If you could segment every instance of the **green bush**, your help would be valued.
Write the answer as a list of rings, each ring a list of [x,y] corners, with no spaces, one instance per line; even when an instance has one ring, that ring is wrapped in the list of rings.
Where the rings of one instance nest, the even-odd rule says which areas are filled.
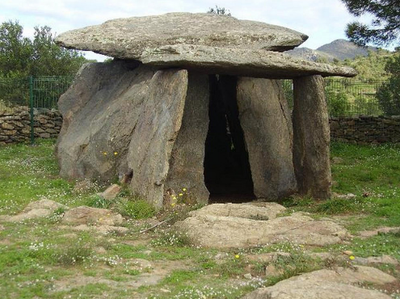
[[[151,204],[146,201],[142,199],[137,199],[135,200],[128,200],[120,201],[117,205],[117,209],[118,211],[121,215],[135,219],[141,219],[153,217],[155,214],[155,209]]]
[[[383,84],[378,90],[376,94],[379,104],[385,115],[400,115],[400,78],[392,77],[388,82]]]
[[[329,116],[334,117],[345,116],[349,111],[349,105],[347,97],[343,92],[335,92],[331,91],[326,93],[326,98],[328,106]]]

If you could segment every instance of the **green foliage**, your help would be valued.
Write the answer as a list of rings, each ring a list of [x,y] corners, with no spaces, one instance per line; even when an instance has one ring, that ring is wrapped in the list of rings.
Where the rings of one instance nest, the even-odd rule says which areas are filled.
[[[392,75],[389,80],[382,85],[378,90],[376,96],[382,109],[386,115],[400,115],[400,52],[397,52],[392,58],[392,59],[387,62],[386,69]]]
[[[89,197],[87,202],[87,206],[97,208],[102,208],[106,209],[110,207],[112,203],[112,202],[99,195],[95,195],[91,197]]]
[[[372,15],[374,18],[370,26],[358,22],[354,22],[347,25],[346,35],[354,42],[360,45],[364,45],[371,42],[379,45],[392,43],[398,41],[400,17],[399,13],[400,5],[398,0],[341,0],[345,4],[349,11],[351,13],[357,17],[366,14]]]
[[[139,219],[150,218],[154,216],[155,214],[155,208],[149,203],[146,200],[138,198],[136,198],[132,200],[122,200],[118,202],[116,208],[117,210],[121,215],[135,219]]]
[[[0,77],[12,78],[21,77],[25,77],[30,75],[37,76],[54,76],[71,75],[75,74],[82,64],[88,61],[78,51],[65,49],[58,46],[54,43],[54,37],[49,26],[34,27],[34,36],[33,40],[23,37],[23,27],[17,22],[10,21],[4,22],[0,25]]]
[[[60,249],[54,254],[54,258],[57,263],[64,266],[70,266],[83,263],[89,259],[93,255],[94,251],[93,248],[93,244],[86,238],[79,238],[74,240],[64,247]]]
[[[341,61],[335,60],[334,64],[342,66],[348,66],[354,68],[357,72],[357,80],[362,81],[368,83],[370,82],[383,81],[387,80],[390,76],[390,74],[386,68],[386,63],[391,60],[394,54],[386,50],[380,49],[376,51],[369,51],[367,56],[358,56],[353,59],[348,59]]]
[[[326,93],[326,97],[328,104],[328,108],[329,114],[331,117],[335,117],[342,116],[346,115],[349,109],[349,105],[347,97],[343,92],[335,93],[337,92],[328,92]]]

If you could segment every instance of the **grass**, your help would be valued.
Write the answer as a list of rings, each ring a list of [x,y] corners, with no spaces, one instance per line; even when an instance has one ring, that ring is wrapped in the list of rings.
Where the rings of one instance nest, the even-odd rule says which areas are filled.
[[[71,208],[82,205],[112,209],[124,215],[130,233],[125,235],[120,234],[98,235],[86,232],[73,231],[68,227],[60,226],[59,222],[65,210],[60,208],[47,218],[16,223],[0,222],[0,290],[3,298],[172,298],[240,298],[252,290],[261,286],[273,284],[283,279],[306,272],[327,267],[326,263],[313,256],[314,251],[329,251],[335,256],[340,256],[344,250],[351,250],[356,257],[380,256],[387,253],[400,261],[400,240],[399,233],[382,234],[365,239],[356,237],[346,244],[333,245],[322,248],[306,248],[288,242],[244,250],[240,249],[221,251],[193,246],[187,236],[165,226],[140,235],[142,228],[151,226],[147,219],[156,216],[161,220],[170,219],[169,224],[183,218],[192,207],[177,205],[157,215],[153,208],[144,201],[124,191],[116,200],[107,201],[96,194],[107,187],[94,184],[77,192],[76,183],[58,177],[58,168],[54,154],[54,141],[38,141],[37,146],[17,145],[0,147],[0,216],[19,213],[30,202],[45,198],[57,201]],[[382,226],[400,226],[400,147],[395,145],[373,146],[361,146],[333,143],[331,150],[332,160],[333,190],[337,195],[355,194],[346,198],[336,197],[326,202],[317,202],[308,198],[288,198],[284,203],[288,208],[288,213],[295,211],[309,212],[315,218],[336,217],[353,233]],[[272,252],[287,253],[269,262],[256,262],[248,257]],[[266,277],[266,267],[272,267],[277,270],[275,275]],[[138,281],[143,281],[150,278],[155,279],[151,284],[135,285]],[[345,265],[349,262],[332,261],[333,265]],[[250,274],[252,279],[244,278],[244,274]]]

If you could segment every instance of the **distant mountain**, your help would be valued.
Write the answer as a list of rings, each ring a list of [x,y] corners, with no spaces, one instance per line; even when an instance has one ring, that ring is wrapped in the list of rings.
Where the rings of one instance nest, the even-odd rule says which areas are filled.
[[[315,50],[300,47],[286,52],[288,54],[297,57],[309,60],[316,61],[331,61],[335,59],[340,60],[353,59],[357,56],[367,56],[369,51],[377,51],[377,48],[373,47],[361,47],[349,41],[343,39],[339,39],[327,44],[323,45]]]

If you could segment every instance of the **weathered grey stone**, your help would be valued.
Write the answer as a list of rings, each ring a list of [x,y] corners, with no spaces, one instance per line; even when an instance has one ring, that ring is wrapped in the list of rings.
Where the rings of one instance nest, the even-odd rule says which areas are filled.
[[[211,74],[220,74],[253,77],[270,78],[276,79],[281,78],[293,78],[312,75],[353,77],[358,73],[350,67],[340,67],[329,64],[318,63],[294,58],[286,54],[262,50],[254,50],[238,48],[223,48],[192,45],[167,45],[153,49],[147,49],[140,58],[143,63],[153,65],[159,67],[176,67],[192,69]]]
[[[152,204],[158,208],[162,207],[166,181],[169,169],[169,162],[176,138],[181,127],[188,85],[188,74],[186,70],[172,70],[159,71],[154,75],[149,85],[149,90],[146,99],[142,106],[142,110],[138,118],[136,126],[132,133],[127,160],[129,168],[132,169],[133,174],[130,186],[137,193],[144,198],[148,199]]]
[[[326,100],[325,99],[323,78],[320,76],[311,76],[294,79],[294,103],[293,114],[294,142],[293,151],[294,165],[298,188],[300,194],[306,194],[318,199],[326,199],[330,197],[331,193],[330,188],[331,184],[330,153],[330,139],[329,120]]]
[[[120,174],[128,172],[128,165],[126,158],[133,131],[137,124],[139,116],[142,112],[143,104],[148,97],[149,86],[155,72],[150,67],[138,67],[127,62],[113,62],[104,64],[93,64],[85,65],[77,75],[73,84],[70,88],[60,99],[58,103],[60,111],[63,116],[63,125],[57,143],[57,154],[61,176],[73,179],[99,179],[103,181],[112,180]]]
[[[239,78],[237,85],[237,98],[240,122],[243,129],[246,144],[249,155],[249,159],[254,187],[254,193],[257,198],[264,198],[268,200],[276,200],[287,196],[295,192],[297,187],[292,158],[292,125],[288,105],[283,95],[283,91],[278,81],[274,80],[247,78]]]
[[[261,208],[258,217],[254,209],[249,215],[247,219],[242,216],[217,216],[199,211],[194,213],[183,221],[177,223],[175,227],[187,233],[188,237],[196,244],[206,247],[219,248],[245,248],[281,242],[291,241],[298,244],[303,244],[321,246],[338,243],[349,236],[345,229],[333,222],[328,220],[315,221],[310,217],[299,214],[267,220],[263,217],[264,213]],[[247,208],[245,203],[237,206]]]
[[[81,206],[76,208],[71,209],[65,213],[61,223],[67,224],[78,225],[82,224],[95,225],[103,225],[114,226],[122,224],[123,220],[122,216],[119,214],[106,209],[94,208],[85,206]]]
[[[122,188],[122,187],[116,184],[112,184],[111,186],[107,188],[104,192],[100,193],[100,196],[107,200],[115,199],[120,192]]]
[[[31,219],[42,218],[47,217],[53,214],[58,208],[67,209],[66,206],[54,201],[46,199],[41,200],[32,202],[28,204],[22,212],[16,215],[12,216],[0,216],[0,220],[12,222],[18,222]]]
[[[369,290],[356,286],[362,283],[371,283],[380,285],[397,281],[394,277],[387,274],[377,269],[368,267],[357,266],[354,270],[349,268],[340,268],[333,270],[320,270],[287,279],[280,282],[271,287],[261,288],[243,297],[243,299],[318,299],[322,298],[333,299],[343,298],[350,299],[388,299],[392,297],[375,290]]]
[[[170,13],[162,15],[128,18],[111,20],[99,25],[70,31],[57,36],[56,43],[64,47],[92,51],[114,57],[125,59],[135,59],[140,60],[143,51],[147,48],[154,48],[166,45],[184,44],[193,45],[203,45],[217,47],[274,50],[283,51],[291,49],[303,43],[308,37],[305,35],[290,29],[260,22],[240,20],[229,16],[201,13]]]
[[[189,73],[188,89],[182,122],[182,125],[179,132],[169,161],[170,165],[165,188],[170,190],[171,194],[177,194],[184,188],[186,188],[186,193],[199,203],[208,204],[209,193],[204,182],[204,169],[203,165],[205,154],[205,145],[208,129],[209,120],[208,116],[209,98],[209,80],[207,75],[202,75],[194,73]]]
[[[205,216],[210,216],[235,217],[251,219],[260,220],[271,220],[276,218],[277,214],[284,212],[286,208],[276,203],[266,203],[261,206],[256,205],[252,203],[242,204],[234,204],[230,203],[224,204],[214,204],[206,206],[201,209],[190,212],[190,216],[194,217]]]

